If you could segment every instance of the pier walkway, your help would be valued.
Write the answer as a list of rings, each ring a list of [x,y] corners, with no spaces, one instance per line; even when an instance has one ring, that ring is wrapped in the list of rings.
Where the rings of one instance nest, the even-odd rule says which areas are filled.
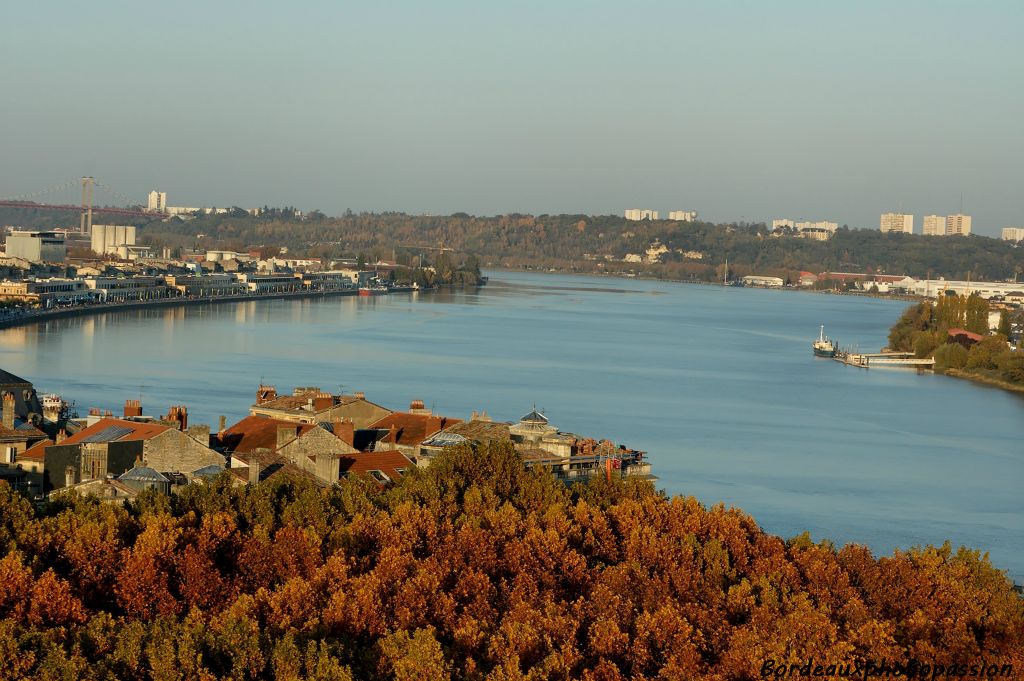
[[[835,360],[848,365],[866,368],[873,366],[888,367],[909,367],[923,369],[931,369],[936,361],[932,358],[916,358],[914,353],[901,352],[891,353],[854,353],[846,351],[838,351],[834,357]]]

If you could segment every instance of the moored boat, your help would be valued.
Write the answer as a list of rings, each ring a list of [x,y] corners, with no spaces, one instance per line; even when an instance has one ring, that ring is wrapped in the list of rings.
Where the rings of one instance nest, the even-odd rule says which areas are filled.
[[[813,341],[812,348],[814,355],[820,357],[834,357],[837,351],[837,347],[835,342],[824,335],[823,324],[820,329],[819,338]]]

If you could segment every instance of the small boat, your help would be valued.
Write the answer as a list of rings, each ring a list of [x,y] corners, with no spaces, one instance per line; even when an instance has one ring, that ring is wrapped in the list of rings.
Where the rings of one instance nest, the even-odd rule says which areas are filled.
[[[359,296],[371,296],[382,295],[388,293],[388,287],[381,285],[364,285],[359,288]]]
[[[834,357],[837,351],[837,347],[834,341],[825,336],[824,337],[823,324],[820,329],[819,338],[812,342],[813,355],[820,357]]]

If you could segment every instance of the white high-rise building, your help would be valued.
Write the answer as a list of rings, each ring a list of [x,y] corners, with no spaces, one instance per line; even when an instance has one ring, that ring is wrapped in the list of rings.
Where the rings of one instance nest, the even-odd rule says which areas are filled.
[[[696,221],[698,215],[697,211],[687,211],[682,210],[678,211],[670,211],[668,215],[668,220],[687,222],[692,222]]]
[[[946,219],[944,216],[932,215],[928,215],[923,217],[923,227],[922,232],[924,235],[939,236],[944,236],[946,233]]]
[[[946,235],[959,235],[966,236],[971,234],[971,225],[972,219],[970,215],[957,214],[946,216]]]
[[[772,223],[772,231],[785,228],[791,229],[795,229],[795,224],[793,220],[789,219],[773,219],[771,225]]]
[[[625,219],[634,221],[647,220],[658,220],[659,216],[658,212],[650,209],[627,209],[624,213]]]
[[[93,225],[93,230],[91,236],[91,250],[98,254],[117,254],[121,246],[136,246],[136,227],[132,225]]]
[[[1008,241],[1019,242],[1024,241],[1024,227],[1006,227],[1002,229],[1002,239]]]
[[[166,212],[167,207],[166,200],[166,192],[159,192],[155,190],[149,193],[148,198],[147,210],[155,212]]]
[[[884,233],[899,232],[909,234],[913,234],[913,223],[914,219],[912,214],[894,213],[890,212],[881,214],[880,223],[880,231]]]

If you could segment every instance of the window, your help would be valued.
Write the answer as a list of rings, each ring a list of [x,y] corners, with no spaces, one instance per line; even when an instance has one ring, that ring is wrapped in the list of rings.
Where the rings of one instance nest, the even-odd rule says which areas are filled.
[[[367,472],[378,482],[385,483],[391,482],[390,478],[380,470],[371,470]]]

